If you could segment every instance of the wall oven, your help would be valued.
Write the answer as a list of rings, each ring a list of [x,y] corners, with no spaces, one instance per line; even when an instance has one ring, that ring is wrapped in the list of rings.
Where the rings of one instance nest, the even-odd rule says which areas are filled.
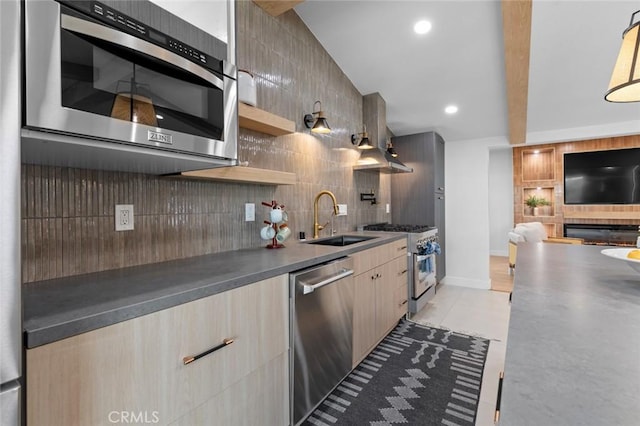
[[[235,164],[237,156],[237,130],[235,45],[232,33],[227,44],[147,1],[109,2],[137,13],[133,16],[99,1],[27,0],[25,6],[25,95],[23,142],[23,162],[160,173]],[[155,26],[178,30],[172,36]],[[233,2],[228,2],[230,17],[233,12]],[[229,18],[230,32],[234,31],[233,20]],[[196,40],[199,45],[188,44],[185,40]]]

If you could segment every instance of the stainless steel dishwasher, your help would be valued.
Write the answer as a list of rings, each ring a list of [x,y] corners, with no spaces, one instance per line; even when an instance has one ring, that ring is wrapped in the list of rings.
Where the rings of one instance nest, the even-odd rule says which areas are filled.
[[[292,352],[291,369],[291,415],[293,425],[297,425],[350,373],[352,366],[352,327],[354,296],[353,271],[353,260],[347,257],[290,274],[291,322],[291,348]]]

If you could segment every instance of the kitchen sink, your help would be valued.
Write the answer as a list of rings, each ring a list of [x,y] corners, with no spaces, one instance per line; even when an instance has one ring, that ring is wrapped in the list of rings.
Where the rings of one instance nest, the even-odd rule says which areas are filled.
[[[336,246],[346,246],[357,243],[377,238],[379,237],[374,236],[347,235],[346,235],[332,237],[319,240],[315,240],[308,243],[309,244],[319,245]]]

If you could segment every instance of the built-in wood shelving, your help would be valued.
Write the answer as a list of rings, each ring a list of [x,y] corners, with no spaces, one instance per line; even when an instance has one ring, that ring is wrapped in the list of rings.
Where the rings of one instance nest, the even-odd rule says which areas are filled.
[[[521,178],[523,182],[548,181],[553,181],[555,178],[555,148],[547,148],[545,149],[530,149],[522,150],[522,173]]]
[[[554,211],[555,207],[554,187],[537,187],[533,188],[523,187],[523,216],[528,217],[548,216],[550,217],[555,215]],[[550,203],[549,205],[537,207],[537,211],[526,205],[526,200],[531,196],[535,196],[539,198],[543,198]]]
[[[268,112],[255,107],[250,106],[243,103],[238,103],[238,113],[239,127],[248,129],[275,136],[290,134],[295,132],[295,123],[292,121]]]
[[[248,167],[235,166],[237,167],[225,167],[192,171],[185,172],[175,175],[170,175],[173,177],[195,179],[223,181],[241,183],[246,183],[266,185],[292,185],[296,183],[296,174],[294,173]]]
[[[303,2],[305,0],[254,0],[254,3],[261,8],[270,15],[275,17],[280,15],[295,7],[298,4]]]
[[[514,223],[537,221],[544,223],[549,236],[563,236],[563,224],[607,224],[640,225],[640,204],[564,205],[564,181],[563,158],[565,153],[631,148],[640,146],[640,135],[628,136],[540,145],[530,145],[513,148]],[[538,208],[538,216],[533,216],[531,209],[524,204],[528,195],[537,195],[546,198],[552,205]]]

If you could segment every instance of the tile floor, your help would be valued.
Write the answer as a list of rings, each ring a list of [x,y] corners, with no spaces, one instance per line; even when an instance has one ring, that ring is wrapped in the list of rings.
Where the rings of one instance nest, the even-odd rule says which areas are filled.
[[[470,335],[478,336],[490,339],[490,343],[484,370],[480,401],[475,426],[493,426],[499,374],[503,370],[510,312],[509,293],[452,286],[440,285],[433,299],[418,313],[411,319],[419,323],[431,326],[455,331]]]

